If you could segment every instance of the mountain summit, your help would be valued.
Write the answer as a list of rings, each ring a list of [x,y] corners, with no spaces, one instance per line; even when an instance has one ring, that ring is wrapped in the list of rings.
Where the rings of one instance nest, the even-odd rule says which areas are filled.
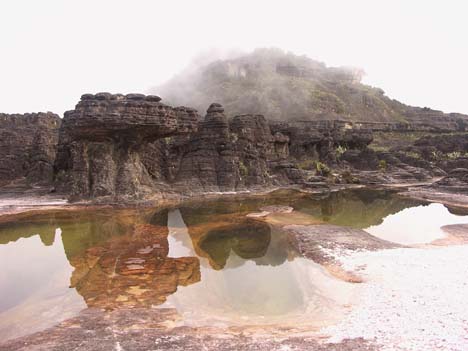
[[[328,67],[323,63],[311,59],[305,56],[299,56],[276,49],[256,49],[252,53],[232,59],[220,60],[182,72],[155,90],[159,94],[170,104],[190,106],[202,111],[214,101],[221,103],[225,108],[226,114],[230,116],[248,113],[261,114],[272,120],[339,120],[373,122],[401,122],[406,123],[435,121],[445,117],[466,118],[466,116],[455,114],[446,114],[432,109],[408,106],[386,96],[383,90],[360,83],[364,72],[360,69],[345,67]]]

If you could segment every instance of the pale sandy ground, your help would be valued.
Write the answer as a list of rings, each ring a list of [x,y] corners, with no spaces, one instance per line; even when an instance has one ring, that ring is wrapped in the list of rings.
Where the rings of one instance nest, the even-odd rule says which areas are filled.
[[[392,249],[374,252],[332,252],[338,261],[342,263],[344,269],[356,272],[362,276],[365,281],[358,291],[359,301],[346,318],[336,325],[321,331],[333,337],[328,341],[335,342],[347,338],[362,337],[380,344],[382,350],[431,350],[464,351],[468,350],[468,251],[466,225],[455,225],[467,221],[467,216],[456,216],[450,213],[440,204],[433,204],[406,209],[395,215],[388,216],[381,225],[366,229],[372,234],[384,239],[412,246],[411,248]],[[457,237],[450,232],[441,228],[445,224],[453,224],[445,228],[457,228]]]
[[[58,209],[70,205],[64,197],[48,195],[43,196],[39,196],[24,194],[10,194],[0,194],[0,216],[16,214],[29,211],[40,210]]]
[[[359,272],[367,281],[360,286],[360,303],[337,325],[323,329],[322,332],[332,336],[329,342],[336,342],[346,338],[362,337],[382,345],[382,350],[409,350],[413,351],[431,350],[464,351],[468,350],[468,245],[432,248],[412,248],[394,249],[375,252],[340,253],[336,256],[346,269]]]

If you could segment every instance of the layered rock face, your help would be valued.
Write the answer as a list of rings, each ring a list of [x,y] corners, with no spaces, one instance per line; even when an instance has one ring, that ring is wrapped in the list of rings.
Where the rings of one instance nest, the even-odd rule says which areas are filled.
[[[138,94],[116,95],[101,93],[95,95],[85,94],[74,110],[66,112],[61,130],[55,167],[58,186],[60,190],[68,192],[73,196],[82,198],[119,195],[139,198],[152,193],[158,188],[157,183],[164,182],[166,177],[166,148],[167,138],[190,133],[197,129],[198,116],[195,110],[182,107],[175,108],[162,104],[158,96],[146,96]]]
[[[53,165],[55,157],[59,131],[61,120],[56,114],[50,113],[33,113],[29,114],[0,114],[0,186],[14,180],[25,178],[28,183],[51,183],[53,176]]]
[[[262,115],[239,115],[229,119],[224,113],[224,108],[216,102],[210,105],[203,121],[194,109],[183,107],[174,108],[163,104],[158,97],[133,94],[124,96],[102,93],[94,95],[85,94],[74,110],[66,113],[61,130],[55,169],[58,189],[70,193],[74,198],[122,197],[141,199],[151,195],[176,191],[188,194],[203,192],[236,191],[254,188],[306,183],[311,171],[298,166],[298,162],[304,159],[336,163],[336,149],[341,146],[347,149],[364,149],[372,140],[372,135],[366,129],[351,129],[331,123],[320,126],[296,123],[269,124]]]
[[[204,192],[224,192],[266,188],[289,185],[314,186],[325,181],[325,177],[316,177],[331,172],[325,164],[339,170],[349,166],[353,169],[378,171],[382,165],[402,179],[424,180],[454,168],[466,167],[466,135],[458,135],[424,138],[414,143],[410,150],[394,150],[390,153],[376,152],[367,147],[373,140],[372,130],[363,124],[339,121],[268,122],[263,115],[245,114],[228,118],[220,104],[212,103],[203,120],[193,108],[173,107],[161,103],[159,96],[127,95],[100,93],[95,95],[84,94],[74,110],[66,112],[63,122],[54,114],[35,114],[20,116],[1,115],[0,130],[2,134],[0,156],[3,161],[0,171],[0,179],[4,182],[24,177],[32,183],[52,184],[53,174],[57,190],[70,195],[71,199],[138,200],[173,193],[194,194]],[[431,156],[444,153],[444,159],[431,161]],[[410,155],[419,154],[419,158]]]
[[[353,128],[352,125],[343,124],[338,121],[321,121],[321,123],[305,121],[301,122],[277,123],[272,125],[273,130],[288,136],[290,143],[291,155],[300,160],[314,158],[333,163],[336,162],[336,149],[340,147],[344,150],[350,149],[363,150],[372,142],[373,138],[371,130],[364,128]]]
[[[243,115],[234,117],[230,120],[225,116],[223,107],[218,104],[212,104],[208,109],[204,121],[200,123],[199,131],[187,140],[186,151],[180,160],[180,167],[175,181],[180,184],[186,184],[189,188],[202,189],[206,191],[224,191],[239,190],[258,185],[271,185],[273,181],[270,166],[279,160],[284,159],[288,156],[288,138],[280,135],[273,135],[265,118],[260,115]]]

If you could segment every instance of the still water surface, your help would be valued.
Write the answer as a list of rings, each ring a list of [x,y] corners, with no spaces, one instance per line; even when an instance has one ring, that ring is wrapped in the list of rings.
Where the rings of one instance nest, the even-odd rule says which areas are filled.
[[[429,242],[443,236],[440,225],[468,222],[468,217],[450,213],[444,206],[436,204],[426,205],[383,191],[355,190],[336,193],[321,197],[282,191],[265,196],[242,199],[233,198],[186,203],[173,208],[153,210],[113,210],[68,212],[64,211],[33,215],[15,222],[0,224],[0,338],[4,340],[43,329],[75,315],[84,308],[93,307],[109,310],[128,307],[175,308],[181,317],[181,323],[188,325],[225,325],[285,322],[309,323],[312,315],[318,327],[335,318],[343,311],[340,307],[349,304],[351,284],[333,278],[320,266],[299,256],[288,244],[287,236],[279,229],[264,222],[245,217],[263,206],[275,204],[288,205],[314,221],[362,228],[383,239],[406,244]]]

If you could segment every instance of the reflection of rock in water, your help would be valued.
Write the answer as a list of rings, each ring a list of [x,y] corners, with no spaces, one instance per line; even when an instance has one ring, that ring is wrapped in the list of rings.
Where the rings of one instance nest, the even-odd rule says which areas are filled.
[[[390,191],[382,190],[357,189],[330,193],[328,197],[315,201],[305,198],[299,199],[294,204],[295,209],[312,215],[332,224],[343,225],[358,228],[366,228],[372,225],[381,224],[384,218],[391,214],[396,213],[406,208],[419,204],[419,202],[409,199],[405,199],[395,196],[394,192]]]
[[[53,244],[55,237],[55,227],[49,223],[30,223],[22,221],[11,223],[6,223],[0,224],[0,245],[5,244],[16,241],[20,238],[27,238],[31,237],[35,235],[39,235],[40,239],[45,246],[50,246]]]
[[[89,307],[98,307],[111,309],[122,306],[135,306],[139,307],[162,304],[167,296],[175,292],[180,284],[184,286],[200,281],[200,269],[198,257],[191,257],[169,258],[168,253],[167,227],[148,224],[139,224],[134,226],[134,230],[126,235],[114,237],[97,246],[88,248],[84,253],[69,258],[71,263],[75,268],[70,282],[84,298]]]
[[[247,259],[259,258],[264,256],[269,246],[271,238],[269,226],[263,223],[252,221],[248,221],[242,223],[219,227],[209,231],[203,236],[198,244],[200,249],[209,257],[211,266],[215,269],[222,269],[225,265],[232,251],[242,258]]]

